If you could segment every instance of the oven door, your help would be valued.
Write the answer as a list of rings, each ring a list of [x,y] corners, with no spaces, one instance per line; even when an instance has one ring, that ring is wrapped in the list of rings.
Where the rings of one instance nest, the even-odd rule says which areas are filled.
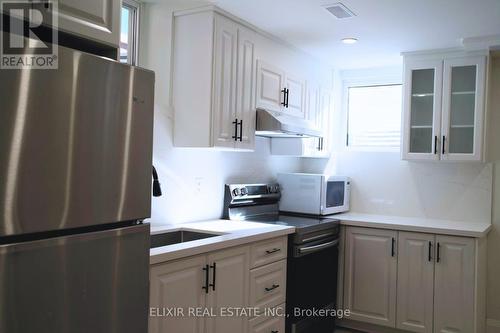
[[[346,177],[332,176],[325,179],[323,183],[321,201],[321,215],[327,215],[336,213],[345,212],[349,210],[350,182],[350,180]]]
[[[287,321],[287,332],[320,333],[333,333],[335,318],[331,317],[313,317],[309,311],[316,309],[336,308],[338,260],[338,245],[339,239],[335,237],[330,237],[312,242],[296,245],[289,241],[289,246],[287,276]]]

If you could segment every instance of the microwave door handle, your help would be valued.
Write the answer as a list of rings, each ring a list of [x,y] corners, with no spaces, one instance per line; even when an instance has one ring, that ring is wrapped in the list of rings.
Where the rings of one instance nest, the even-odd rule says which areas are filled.
[[[318,251],[338,245],[339,241],[337,238],[336,240],[321,244],[312,246],[298,248],[299,253],[302,254],[310,253]]]

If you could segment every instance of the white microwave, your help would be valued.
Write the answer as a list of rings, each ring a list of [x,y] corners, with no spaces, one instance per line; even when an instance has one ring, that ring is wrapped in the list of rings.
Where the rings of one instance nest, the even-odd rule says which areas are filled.
[[[281,188],[280,211],[306,214],[321,215],[328,215],[348,211],[350,199],[350,178],[342,176],[331,176],[320,174],[290,173],[280,173],[278,176],[278,182]]]

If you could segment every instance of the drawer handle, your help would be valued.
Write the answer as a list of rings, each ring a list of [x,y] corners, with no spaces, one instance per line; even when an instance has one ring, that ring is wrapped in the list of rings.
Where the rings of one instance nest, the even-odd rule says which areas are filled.
[[[279,248],[275,248],[272,250],[266,250],[267,255],[268,254],[272,254],[280,251],[282,250]]]
[[[270,288],[266,287],[265,290],[267,292],[269,292],[278,288],[279,288],[279,285],[277,284],[273,284],[272,287],[268,287]]]
[[[276,330],[272,330],[274,331],[271,331],[271,333],[278,333],[280,332]]]

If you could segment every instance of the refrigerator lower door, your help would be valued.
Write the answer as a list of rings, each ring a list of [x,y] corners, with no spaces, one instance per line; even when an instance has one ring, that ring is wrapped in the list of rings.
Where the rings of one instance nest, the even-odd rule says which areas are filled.
[[[6,245],[0,245],[0,332],[19,333],[79,333],[102,332],[130,333],[147,332],[149,298],[149,224],[109,230]]]

